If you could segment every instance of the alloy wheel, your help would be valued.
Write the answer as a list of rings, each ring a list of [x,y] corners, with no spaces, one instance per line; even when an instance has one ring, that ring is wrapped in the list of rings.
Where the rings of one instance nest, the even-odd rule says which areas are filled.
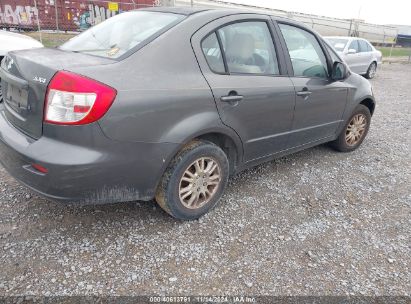
[[[369,77],[372,78],[375,76],[376,72],[376,66],[373,62],[373,64],[371,64],[369,72]]]
[[[187,208],[192,209],[196,209],[200,208],[209,202],[213,198],[219,187],[221,180],[221,168],[217,161],[210,157],[201,157],[188,166],[188,167],[184,172],[180,180],[179,187],[179,195],[181,203]]]
[[[352,117],[352,118],[347,127],[346,132],[345,138],[347,145],[352,146],[354,146],[360,142],[365,132],[367,124],[367,119],[365,115],[361,114],[357,114]]]

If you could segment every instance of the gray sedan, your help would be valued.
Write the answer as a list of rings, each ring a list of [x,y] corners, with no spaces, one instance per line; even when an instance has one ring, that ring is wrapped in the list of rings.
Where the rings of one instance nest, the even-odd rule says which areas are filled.
[[[361,76],[350,72],[339,56],[320,36],[302,24],[265,14],[232,10],[148,8],[120,14],[84,32],[57,49],[45,49],[11,52],[4,58],[0,71],[5,99],[0,109],[0,162],[18,180],[39,193],[55,200],[97,203],[155,199],[166,212],[179,219],[196,219],[218,204],[231,175],[266,161],[324,143],[330,143],[337,151],[348,152],[357,149],[367,136],[375,106],[371,84]]]
[[[345,61],[353,72],[363,75],[367,78],[370,79],[374,77],[376,73],[378,65],[382,63],[382,53],[374,48],[367,40],[361,38],[349,37],[324,37],[328,43],[332,46]]]

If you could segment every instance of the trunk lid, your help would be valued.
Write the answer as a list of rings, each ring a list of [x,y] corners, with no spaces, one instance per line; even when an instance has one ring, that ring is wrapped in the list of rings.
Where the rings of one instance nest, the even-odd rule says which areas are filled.
[[[74,67],[110,64],[116,62],[111,59],[53,49],[42,48],[33,50],[10,52],[4,59],[0,71],[1,87],[2,87],[5,115],[8,121],[24,133],[36,139],[42,135],[43,123],[44,102],[48,84],[56,72],[60,70],[69,70]]]

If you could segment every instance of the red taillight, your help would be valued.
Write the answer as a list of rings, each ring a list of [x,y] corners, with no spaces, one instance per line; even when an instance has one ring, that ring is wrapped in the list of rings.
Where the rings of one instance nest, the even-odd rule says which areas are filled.
[[[116,96],[116,90],[106,85],[92,79],[69,72],[65,71],[61,71],[56,73],[50,82],[47,91],[45,103],[44,121],[48,123],[57,124],[78,125],[91,123],[99,119],[108,111]]]

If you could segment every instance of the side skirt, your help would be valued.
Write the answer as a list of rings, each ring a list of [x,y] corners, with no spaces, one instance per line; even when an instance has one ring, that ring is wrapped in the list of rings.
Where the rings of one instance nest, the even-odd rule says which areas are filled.
[[[311,142],[295,147],[284,150],[256,159],[247,162],[243,164],[236,168],[236,170],[235,174],[236,174],[242,171],[256,166],[269,161],[291,154],[310,148],[315,146],[335,140],[335,136],[331,136]]]

